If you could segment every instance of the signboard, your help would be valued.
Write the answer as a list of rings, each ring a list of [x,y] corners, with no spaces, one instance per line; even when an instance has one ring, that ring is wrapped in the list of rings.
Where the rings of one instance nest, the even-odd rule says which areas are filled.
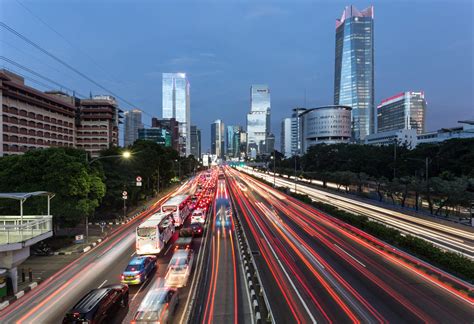
[[[78,235],[75,235],[75,239],[74,241],[76,244],[81,243],[85,242],[84,241],[84,235],[82,234]]]
[[[128,195],[127,191],[123,191],[122,194],[122,199],[124,199],[124,200],[128,199],[128,198],[127,194]]]
[[[137,181],[136,184],[136,186],[142,186],[142,182]]]
[[[142,177],[141,176],[137,176],[136,178],[136,182],[141,182],[142,181]]]

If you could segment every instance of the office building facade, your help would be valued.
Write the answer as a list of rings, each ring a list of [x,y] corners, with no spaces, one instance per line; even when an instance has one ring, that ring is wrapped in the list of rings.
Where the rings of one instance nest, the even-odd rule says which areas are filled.
[[[152,128],[163,128],[168,130],[171,136],[171,147],[177,151],[179,152],[179,124],[176,120],[175,118],[163,118],[161,119],[154,117],[152,119]]]
[[[300,114],[302,147],[302,152],[305,153],[310,146],[324,143],[326,144],[349,143],[351,139],[351,107],[339,105],[331,105],[308,109]]]
[[[191,125],[191,153],[195,158],[195,159],[199,160],[201,156],[201,131],[195,125]]]
[[[307,110],[306,108],[294,108],[293,111],[291,118],[291,154],[294,155],[301,155],[302,153],[302,148],[301,127],[300,116],[303,112]]]
[[[174,118],[179,124],[179,147],[178,151],[181,156],[187,156],[191,154],[190,133],[191,122],[190,109],[190,85],[185,73],[163,73],[162,78],[162,118],[167,119]]]
[[[416,92],[410,91],[408,92],[403,92],[389,98],[383,100],[377,107],[377,132],[383,132],[404,129],[415,129],[418,134],[425,133],[426,107],[426,102],[424,92]]]
[[[352,133],[351,135],[354,142],[363,142],[366,136],[375,132],[376,128],[376,124],[374,98],[374,11],[372,6],[360,11],[353,6],[349,6],[345,8],[341,18],[336,20],[335,72],[334,95],[334,104],[348,106],[352,107],[352,117],[351,115]]]
[[[172,143],[171,135],[168,129],[164,128],[154,127],[150,128],[142,128],[138,130],[138,139],[152,141],[160,145],[162,145],[166,147],[171,147]]]
[[[247,152],[254,151],[255,154],[261,154],[263,155],[268,154],[266,141],[270,133],[270,119],[271,113],[270,90],[267,85],[251,85],[251,96],[250,100],[251,104],[250,111],[247,115]]]
[[[138,109],[134,109],[129,111],[124,112],[124,146],[126,147],[133,144],[138,138],[138,130],[143,128],[142,117],[142,111]]]
[[[221,120],[217,119],[214,123],[211,124],[211,154],[216,156],[221,159],[224,157],[225,143],[224,136],[224,124]]]
[[[281,123],[281,137],[280,141],[281,147],[280,149],[282,154],[287,158],[291,157],[293,155],[292,148],[292,118],[284,118]]]
[[[226,128],[226,156],[230,158],[239,158],[240,156],[240,149],[241,144],[240,135],[242,130],[242,126],[232,125],[228,125]]]

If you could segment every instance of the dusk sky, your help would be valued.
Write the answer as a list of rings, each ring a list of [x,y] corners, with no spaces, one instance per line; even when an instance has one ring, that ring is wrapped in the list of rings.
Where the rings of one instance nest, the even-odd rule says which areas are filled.
[[[289,0],[282,1],[100,1],[1,0],[0,20],[147,113],[144,117],[145,124],[150,125],[151,115],[161,117],[161,73],[166,72],[187,72],[191,86],[191,121],[202,130],[203,153],[210,148],[210,123],[219,117],[227,125],[245,125],[251,84],[267,84],[271,87],[272,105],[272,131],[276,134],[278,151],[281,119],[290,115],[292,108],[304,105],[305,88],[307,108],[333,103],[335,34],[335,21],[350,2]],[[473,80],[473,1],[391,1],[356,1],[352,2],[359,10],[374,4],[375,18],[375,103],[405,90],[424,90],[427,100],[427,130],[456,126],[457,120],[474,119]],[[2,28],[0,41],[1,55],[85,95],[105,92],[59,64]],[[2,60],[2,66],[32,76]],[[40,19],[58,31],[67,41],[43,24]],[[46,88],[27,81],[29,85],[45,90]],[[121,103],[122,109],[127,110],[131,106]],[[48,83],[34,75],[36,80]]]

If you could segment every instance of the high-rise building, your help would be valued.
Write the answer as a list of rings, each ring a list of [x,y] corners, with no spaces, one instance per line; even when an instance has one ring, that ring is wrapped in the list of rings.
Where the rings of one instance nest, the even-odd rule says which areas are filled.
[[[305,111],[306,111],[306,108],[294,108],[293,111],[291,118],[291,155],[300,155],[303,153],[302,150],[302,139],[300,115]]]
[[[239,157],[241,158],[245,158],[247,150],[247,132],[241,128],[239,136],[240,141],[239,152]]]
[[[377,132],[381,132],[404,129],[415,129],[418,134],[425,133],[426,102],[424,92],[419,92],[407,91],[383,100],[377,107]]]
[[[292,118],[284,118],[281,123],[281,138],[280,142],[281,146],[281,153],[287,158],[291,157],[293,155],[292,148],[292,132],[291,134],[292,126]]]
[[[179,152],[179,123],[177,122],[175,118],[166,118],[160,119],[153,117],[152,120],[152,128],[164,128],[168,130],[170,132],[171,136],[171,147],[177,151]]]
[[[272,152],[267,152],[267,146],[266,142],[267,138],[270,133],[270,116],[271,112],[270,95],[270,88],[266,85],[251,85],[251,106],[250,113],[247,114],[247,152],[255,151],[255,154],[268,154]]]
[[[191,153],[195,158],[196,159],[200,159],[201,155],[201,131],[195,125],[191,125]]]
[[[275,135],[272,133],[271,133],[267,135],[266,140],[266,144],[265,151],[268,153],[266,154],[271,154],[274,152],[275,148]]]
[[[138,138],[138,130],[143,128],[142,117],[142,111],[138,109],[134,109],[126,112],[124,114],[125,119],[124,124],[124,146],[126,147],[133,144]]]
[[[228,125],[226,128],[226,156],[230,158],[236,158],[240,157],[240,146],[241,144],[240,135],[242,128],[241,126],[233,125]]]
[[[376,128],[374,97],[374,11],[372,6],[360,11],[353,6],[349,6],[345,8],[341,18],[336,20],[335,72],[334,97],[334,105],[343,105],[352,107],[352,139],[356,142],[363,142],[364,138],[368,135],[375,132]]]
[[[224,141],[224,123],[220,120],[218,119],[211,124],[211,154],[216,155],[218,159],[219,158],[223,158],[224,156],[224,148],[225,150]]]
[[[162,118],[175,118],[179,125],[179,152],[181,156],[187,156],[191,154],[190,133],[191,122],[190,111],[190,85],[185,73],[163,73],[162,80]]]

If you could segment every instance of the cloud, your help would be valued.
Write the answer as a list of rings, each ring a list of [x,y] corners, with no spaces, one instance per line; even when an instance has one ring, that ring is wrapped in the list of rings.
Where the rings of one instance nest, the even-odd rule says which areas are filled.
[[[247,13],[244,17],[246,19],[259,19],[265,17],[277,16],[287,14],[287,11],[281,8],[274,6],[261,6],[253,9]]]
[[[167,63],[170,65],[191,65],[198,62],[199,60],[198,58],[190,56],[180,56],[178,57],[173,58]]]

